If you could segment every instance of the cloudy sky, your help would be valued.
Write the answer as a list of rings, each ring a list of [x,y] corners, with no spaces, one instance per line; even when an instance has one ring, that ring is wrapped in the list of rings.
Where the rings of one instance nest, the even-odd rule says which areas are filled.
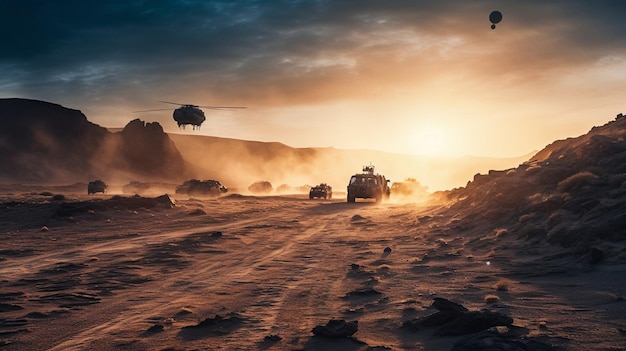
[[[260,141],[278,141],[294,147],[328,147],[377,150],[433,155],[519,156],[562,138],[580,135],[626,111],[626,2],[617,0],[468,1],[378,0],[254,0],[233,1],[115,0],[102,1],[0,0],[0,97],[19,97],[48,101],[81,111],[93,122],[106,127],[121,127],[134,118],[160,123],[167,132],[179,132],[170,111],[137,114],[132,111],[173,107],[157,102],[161,100],[190,104],[247,106],[247,110],[229,111],[204,110],[208,118],[200,131],[185,130],[180,132]],[[495,30],[490,29],[489,13],[493,10],[500,10],[504,17]]]

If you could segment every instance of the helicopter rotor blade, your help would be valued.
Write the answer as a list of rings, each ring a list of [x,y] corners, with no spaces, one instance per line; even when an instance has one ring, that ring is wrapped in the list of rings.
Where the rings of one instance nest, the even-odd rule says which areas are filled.
[[[166,108],[168,109],[157,109],[147,110],[133,111],[133,113],[140,113],[145,112],[160,111],[171,110],[171,108]]]
[[[248,107],[238,106],[197,106],[203,108],[218,110],[223,109],[245,109]]]
[[[170,104],[178,105],[180,106],[184,106],[185,104],[176,103],[172,102],[162,101],[157,101],[160,102]]]

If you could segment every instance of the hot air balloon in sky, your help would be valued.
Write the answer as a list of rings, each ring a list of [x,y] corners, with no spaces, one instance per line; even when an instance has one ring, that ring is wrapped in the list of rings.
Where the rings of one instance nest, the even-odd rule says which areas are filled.
[[[502,19],[502,14],[501,12],[496,10],[497,11],[492,11],[489,16],[489,19],[492,24],[491,27],[491,29],[495,29],[496,28],[496,24],[500,22]]]

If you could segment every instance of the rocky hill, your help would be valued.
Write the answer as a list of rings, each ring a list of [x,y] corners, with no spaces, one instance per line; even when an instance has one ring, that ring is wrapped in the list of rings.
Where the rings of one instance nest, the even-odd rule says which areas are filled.
[[[478,236],[484,239],[497,232],[516,236],[529,244],[548,243],[566,247],[595,259],[601,258],[603,254],[599,247],[610,242],[623,242],[626,238],[626,152],[626,119],[620,114],[616,119],[602,126],[593,128],[585,135],[554,142],[518,167],[500,171],[490,171],[486,174],[478,174],[464,187],[436,194],[439,199],[448,202],[449,210],[457,213],[458,225],[462,226],[468,222],[473,227],[486,224],[495,231]]]
[[[11,98],[13,99],[0,99],[0,162],[2,166],[0,174],[0,180],[16,182],[63,182],[86,181],[93,178],[104,178],[124,175],[128,177],[139,176],[150,179],[183,179],[186,175],[187,170],[181,155],[158,123],[147,123],[137,120],[131,121],[120,133],[111,133],[104,128],[90,122],[82,112],[51,103],[34,100]]]

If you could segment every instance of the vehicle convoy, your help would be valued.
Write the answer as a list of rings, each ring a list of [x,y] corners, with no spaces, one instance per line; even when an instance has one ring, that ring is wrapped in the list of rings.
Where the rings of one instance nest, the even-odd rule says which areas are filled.
[[[388,199],[390,195],[390,189],[388,184],[389,180],[386,179],[384,175],[375,174],[373,165],[363,167],[362,173],[354,174],[350,179],[347,189],[347,202],[355,202],[357,198],[374,198],[378,202],[384,199]]]
[[[325,183],[320,183],[320,184],[310,188],[309,195],[309,199],[319,198],[330,199],[332,198],[332,187]]]

